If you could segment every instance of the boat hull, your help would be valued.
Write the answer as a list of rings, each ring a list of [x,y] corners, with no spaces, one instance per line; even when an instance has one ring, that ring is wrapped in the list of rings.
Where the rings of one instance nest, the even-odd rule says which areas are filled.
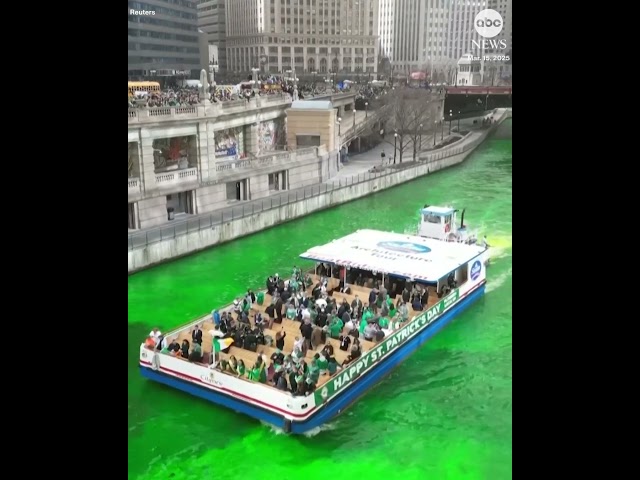
[[[199,385],[153,369],[147,366],[141,366],[141,374],[146,378],[193,395],[283,429],[288,433],[299,434],[305,433],[327,423],[340,414],[360,397],[377,384],[380,380],[408,358],[413,353],[464,310],[484,295],[485,289],[484,282],[467,293],[454,305],[420,332],[397,349],[363,376],[359,378],[324,405],[318,407],[317,412],[308,418],[300,421],[288,420],[283,416],[251,404],[232,394],[220,393]]]

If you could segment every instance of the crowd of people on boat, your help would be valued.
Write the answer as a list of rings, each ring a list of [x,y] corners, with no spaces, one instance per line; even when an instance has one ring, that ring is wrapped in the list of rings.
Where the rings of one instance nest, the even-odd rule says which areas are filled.
[[[361,337],[369,341],[378,342],[409,318],[409,304],[415,310],[422,310],[428,301],[428,291],[406,285],[401,289],[387,281],[372,288],[365,303],[356,295],[350,303],[344,298],[339,302],[333,296],[334,290],[329,288],[329,267],[320,266],[320,280],[314,285],[310,275],[304,276],[296,266],[290,279],[285,280],[277,274],[266,279],[266,288],[272,300],[265,310],[266,318],[257,310],[251,323],[250,314],[255,302],[262,304],[264,300],[262,292],[256,296],[250,289],[244,297],[235,300],[231,311],[212,311],[213,322],[224,336],[233,338],[233,347],[246,349],[255,352],[260,345],[275,346],[276,350],[268,358],[265,354],[258,355],[254,365],[246,366],[243,360],[232,355],[221,362],[220,368],[224,371],[274,386],[279,389],[288,391],[295,395],[307,395],[314,391],[321,375],[332,375],[362,355]],[[275,339],[265,332],[265,328],[272,330],[286,318],[299,322],[300,334],[296,336],[291,352],[285,352],[285,340],[287,333],[284,328],[276,332]],[[334,355],[334,347],[327,338],[338,340],[340,349],[349,353],[343,362],[338,362]],[[365,286],[363,271],[351,278],[355,284]],[[341,281],[335,290],[349,294],[349,288]],[[309,350],[316,352],[310,361],[307,356]]]
[[[271,299],[263,314],[255,306],[264,304],[265,295],[262,291],[255,294],[250,288],[243,297],[236,299],[227,311],[212,311],[212,319],[220,339],[232,339],[231,346],[257,353],[260,346],[276,347],[270,356],[260,353],[252,365],[246,365],[243,359],[231,355],[222,359],[218,366],[223,371],[290,392],[294,395],[308,395],[314,391],[321,376],[332,375],[361,356],[363,352],[360,339],[378,342],[409,319],[409,305],[415,311],[422,311],[429,303],[429,290],[417,284],[391,282],[387,277],[384,282],[366,277],[368,272],[352,269],[347,275],[347,283],[341,280],[333,290],[329,285],[332,271],[321,263],[318,270],[319,280],[315,283],[310,275],[305,275],[295,266],[291,276],[287,281],[276,274],[267,278],[266,289]],[[191,332],[191,341],[165,338],[157,327],[153,329],[145,342],[148,348],[193,362],[204,362],[201,327],[197,324]],[[299,322],[299,334],[295,336],[292,351],[285,351],[286,329],[276,327],[286,319]],[[349,284],[372,288],[364,302],[356,292],[351,303],[344,297],[340,300],[333,296],[334,291],[351,294]],[[336,359],[333,345],[328,338],[338,340],[339,349],[349,353],[341,363]],[[315,352],[310,360],[306,355],[309,351]],[[228,354],[230,347],[221,351]]]

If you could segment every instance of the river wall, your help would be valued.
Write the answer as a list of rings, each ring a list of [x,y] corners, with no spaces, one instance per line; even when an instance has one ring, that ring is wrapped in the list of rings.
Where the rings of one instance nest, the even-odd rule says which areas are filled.
[[[499,115],[494,116],[495,122],[492,127],[486,130],[472,132],[461,140],[437,151],[420,153],[419,160],[402,169],[386,171],[380,174],[360,174],[357,182],[337,181],[322,193],[251,215],[229,221],[209,228],[191,232],[155,243],[128,252],[128,270],[130,274],[143,269],[220,244],[287,222],[314,212],[342,204],[415,179],[419,177],[462,163],[505,119],[512,117],[511,109],[499,110]]]

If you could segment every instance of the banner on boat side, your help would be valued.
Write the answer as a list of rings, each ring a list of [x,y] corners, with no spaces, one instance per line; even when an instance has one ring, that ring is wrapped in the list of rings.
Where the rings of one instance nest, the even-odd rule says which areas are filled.
[[[414,336],[421,330],[432,322],[449,307],[457,302],[459,298],[459,289],[455,289],[449,295],[427,310],[415,319],[385,339],[371,350],[363,355],[355,362],[348,365],[332,379],[315,392],[315,402],[318,406],[346,387],[354,380],[366,372],[373,366]]]

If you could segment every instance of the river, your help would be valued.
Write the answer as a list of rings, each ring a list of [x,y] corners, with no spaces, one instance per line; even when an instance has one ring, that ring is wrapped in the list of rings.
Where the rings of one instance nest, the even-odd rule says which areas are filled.
[[[500,480],[512,478],[512,272],[511,249],[512,205],[512,120],[507,121],[461,165],[344,205],[130,276],[128,284],[129,301],[128,370],[129,479],[154,480],[158,479],[347,480],[369,479]],[[321,244],[361,228],[401,231],[415,230],[418,220],[418,209],[426,203],[467,209],[465,221],[472,229],[479,226],[492,246],[492,263],[488,271],[487,294],[342,415],[313,435],[298,437],[285,436],[252,419],[141,378],[138,371],[138,349],[142,340],[155,324],[165,331],[230,302],[248,288],[261,288],[268,274],[289,275],[293,265],[308,266],[296,256],[313,245]]]

